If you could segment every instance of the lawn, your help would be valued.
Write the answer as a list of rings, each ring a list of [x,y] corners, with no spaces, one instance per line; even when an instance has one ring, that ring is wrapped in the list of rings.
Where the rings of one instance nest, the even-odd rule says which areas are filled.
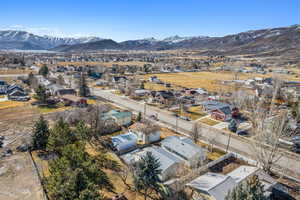
[[[219,121],[211,119],[212,118],[205,117],[207,118],[204,118],[198,121],[205,124],[206,124],[210,126],[213,126],[221,122],[219,122]]]
[[[187,111],[187,112],[182,111],[182,112],[177,109],[175,110],[171,111],[179,115],[184,117],[188,117],[189,119],[194,120],[198,119],[206,115],[204,114],[202,114],[200,113]]]
[[[55,112],[59,112],[67,110],[73,108],[70,106],[64,106],[64,104],[62,103],[58,103],[57,105],[53,107],[41,106],[41,107],[39,106],[37,107],[40,113],[43,114]]]

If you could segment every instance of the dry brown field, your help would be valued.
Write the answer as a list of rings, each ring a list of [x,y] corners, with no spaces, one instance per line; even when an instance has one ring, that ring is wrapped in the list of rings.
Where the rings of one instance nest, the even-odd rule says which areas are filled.
[[[203,88],[210,92],[231,91],[234,89],[234,85],[225,85],[220,82],[225,81],[235,80],[235,74],[232,72],[184,72],[180,73],[176,73],[154,74],[149,74],[142,77],[147,80],[151,76],[157,76],[161,80],[165,82],[170,83],[176,86],[191,88]],[[243,73],[239,73],[238,78],[239,80],[243,80],[250,79],[256,77],[272,77],[272,74],[265,74]],[[296,81],[300,81],[300,77],[297,77],[297,75],[276,74],[276,76],[284,80]]]

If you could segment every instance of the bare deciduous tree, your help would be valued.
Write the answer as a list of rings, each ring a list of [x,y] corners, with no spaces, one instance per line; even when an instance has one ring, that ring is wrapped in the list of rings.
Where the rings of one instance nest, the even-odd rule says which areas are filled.
[[[191,134],[192,138],[195,143],[197,143],[202,135],[202,127],[201,129],[200,124],[196,123],[194,123],[193,126]]]
[[[275,79],[273,86],[273,90],[270,97],[270,92],[261,94],[260,97],[250,97],[243,99],[242,107],[247,110],[247,116],[252,125],[251,131],[255,136],[251,143],[251,148],[257,162],[267,173],[271,173],[272,169],[276,163],[282,156],[280,148],[280,139],[288,134],[288,129],[288,116],[287,112],[278,113],[275,107],[275,103],[282,86],[282,81],[279,79]]]

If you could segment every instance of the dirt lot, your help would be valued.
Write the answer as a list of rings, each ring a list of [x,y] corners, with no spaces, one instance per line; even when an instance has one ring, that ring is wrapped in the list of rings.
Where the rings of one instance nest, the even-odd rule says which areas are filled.
[[[43,200],[42,189],[36,173],[34,168],[29,154],[25,153],[17,152],[16,147],[25,142],[29,141],[31,129],[35,119],[33,110],[26,107],[18,107],[7,109],[0,109],[0,135],[5,136],[4,145],[5,149],[8,148],[13,151],[13,155],[6,157],[0,159],[0,200]],[[4,148],[0,150],[0,155],[4,150]]]
[[[32,163],[29,153],[17,153],[0,161],[0,200],[43,200],[43,193],[42,188],[35,170]]]

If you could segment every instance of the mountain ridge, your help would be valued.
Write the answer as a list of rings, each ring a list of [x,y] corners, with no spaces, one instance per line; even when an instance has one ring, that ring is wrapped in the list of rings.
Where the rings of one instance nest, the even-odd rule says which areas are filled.
[[[83,52],[107,50],[158,50],[181,49],[202,49],[211,51],[235,54],[242,53],[259,53],[273,51],[283,52],[284,48],[290,52],[298,52],[295,50],[300,49],[300,25],[294,25],[292,26],[245,31],[240,33],[228,35],[220,37],[199,36],[189,37],[183,37],[176,35],[159,40],[154,38],[150,38],[135,40],[129,40],[121,42],[117,42],[111,39],[105,39],[94,37],[77,39],[71,38],[58,38],[37,36],[26,32],[17,32],[11,33],[11,38],[7,40],[2,40],[7,36],[0,30],[0,48],[8,49],[15,45],[24,49],[27,47],[36,49],[40,47],[45,49],[63,52]],[[49,48],[45,48],[45,41],[49,40],[52,42]]]

